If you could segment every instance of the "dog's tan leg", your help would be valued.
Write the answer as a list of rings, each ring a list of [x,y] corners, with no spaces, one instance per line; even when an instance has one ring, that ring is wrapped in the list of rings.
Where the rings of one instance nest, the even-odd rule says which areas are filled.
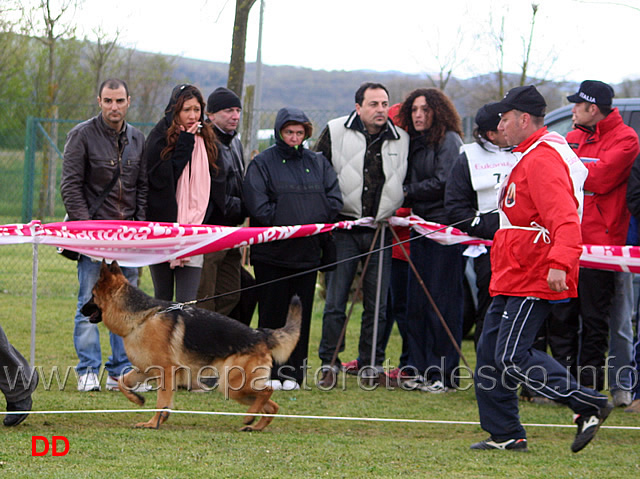
[[[258,422],[255,426],[246,426],[241,429],[241,431],[262,431],[266,427],[272,422],[273,418],[272,416],[262,416]],[[261,412],[264,414],[277,414],[279,407],[276,403],[267,397],[265,402],[263,404]],[[261,402],[261,398],[257,398],[256,403]]]
[[[158,381],[156,409],[173,408],[173,397],[175,390],[175,377],[172,372],[173,368],[169,366],[170,367],[164,367],[162,376]],[[148,428],[157,429],[169,418],[169,411],[160,411],[155,413],[153,417],[149,421],[136,424],[136,427],[141,428]]]
[[[137,385],[144,382],[147,377],[144,373],[135,370],[131,370],[123,376],[119,378],[119,390],[132,402],[140,406],[144,405],[145,401],[144,397],[132,391]]]
[[[272,421],[273,417],[261,417],[256,426],[250,426],[254,420],[256,415],[267,413],[268,414],[276,414],[279,408],[276,403],[270,400],[273,391],[270,387],[262,390],[256,390],[248,386],[238,391],[234,391],[229,397],[243,404],[249,404],[248,415],[244,417],[243,423],[247,425],[240,430],[245,431],[261,431]]]

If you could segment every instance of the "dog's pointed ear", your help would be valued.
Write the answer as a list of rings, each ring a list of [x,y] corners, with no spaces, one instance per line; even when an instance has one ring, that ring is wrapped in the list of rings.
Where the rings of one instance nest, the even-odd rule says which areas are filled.
[[[122,274],[122,272],[116,260],[114,260],[111,264],[110,266],[110,270],[112,274]]]
[[[109,272],[109,265],[107,264],[105,259],[103,259],[101,265],[101,271],[100,269],[101,276],[104,276],[105,273]]]

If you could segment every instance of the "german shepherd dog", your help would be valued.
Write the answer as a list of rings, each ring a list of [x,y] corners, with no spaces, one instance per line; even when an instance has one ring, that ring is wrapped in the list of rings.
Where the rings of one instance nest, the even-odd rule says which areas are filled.
[[[270,399],[273,390],[264,383],[269,379],[273,362],[283,363],[287,360],[297,343],[299,337],[302,305],[297,295],[292,298],[285,326],[279,329],[253,329],[224,315],[185,305],[182,309],[171,309],[173,303],[152,298],[129,283],[115,260],[110,266],[103,261],[99,278],[92,291],[93,297],[81,310],[93,324],[103,321],[108,329],[123,338],[125,350],[134,368],[119,379],[119,388],[129,400],[141,406],[145,398],[131,390],[148,379],[157,380],[157,409],[173,408],[173,396],[177,386],[193,387],[199,383],[193,373],[204,370],[219,372],[218,387],[228,397],[249,406],[242,431],[261,431],[273,421],[271,416],[264,416],[252,427],[256,415],[277,413],[280,407]],[[169,417],[167,412],[157,412],[149,421],[136,424],[136,427],[157,428]]]

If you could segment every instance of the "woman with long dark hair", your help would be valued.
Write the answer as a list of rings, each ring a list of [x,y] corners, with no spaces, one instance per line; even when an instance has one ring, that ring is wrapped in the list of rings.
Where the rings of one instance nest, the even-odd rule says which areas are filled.
[[[425,88],[412,91],[401,107],[399,117],[402,124],[406,125],[410,137],[409,168],[404,187],[406,201],[404,206],[410,206],[415,214],[428,221],[444,224],[449,220],[444,205],[445,185],[451,169],[458,156],[462,140],[461,120],[451,100],[440,90],[433,88]],[[416,385],[420,389],[431,392],[443,392],[458,385],[454,374],[459,362],[459,355],[414,274],[410,272],[408,284],[408,309],[407,313],[409,362],[424,379]],[[463,313],[462,293],[464,265],[461,248],[457,246],[444,246],[426,237],[412,240],[410,256],[444,319],[459,345],[462,339]],[[412,237],[421,236],[412,231]]]
[[[147,206],[147,221],[174,222],[185,224],[205,224],[210,213],[213,196],[211,179],[217,172],[216,161],[217,157],[216,136],[211,126],[204,118],[205,104],[202,94],[195,86],[184,84],[174,88],[162,119],[158,122],[147,138],[145,149],[149,187]],[[203,255],[199,255],[150,266],[156,298],[170,301],[175,300],[181,302],[195,299],[199,283],[203,260]]]

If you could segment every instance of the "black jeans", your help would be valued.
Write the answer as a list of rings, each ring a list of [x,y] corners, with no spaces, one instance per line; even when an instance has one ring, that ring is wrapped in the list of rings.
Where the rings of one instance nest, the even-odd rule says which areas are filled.
[[[549,341],[553,356],[563,365],[570,368],[572,374],[576,376],[583,385],[599,390],[604,389],[605,371],[605,358],[608,348],[610,310],[615,289],[615,272],[581,268],[578,289],[579,297],[568,302],[553,305],[549,325]]]
[[[297,294],[300,298],[302,305],[302,320],[299,340],[294,350],[286,363],[282,365],[273,365],[271,379],[294,380],[301,385],[306,375],[305,367],[308,356],[308,349],[310,326],[315,290],[317,272],[314,271],[303,275],[270,283],[257,288],[258,303],[259,327],[276,329],[285,325],[291,297]],[[257,284],[263,283],[301,272],[301,270],[276,266],[254,261],[253,266]]]

